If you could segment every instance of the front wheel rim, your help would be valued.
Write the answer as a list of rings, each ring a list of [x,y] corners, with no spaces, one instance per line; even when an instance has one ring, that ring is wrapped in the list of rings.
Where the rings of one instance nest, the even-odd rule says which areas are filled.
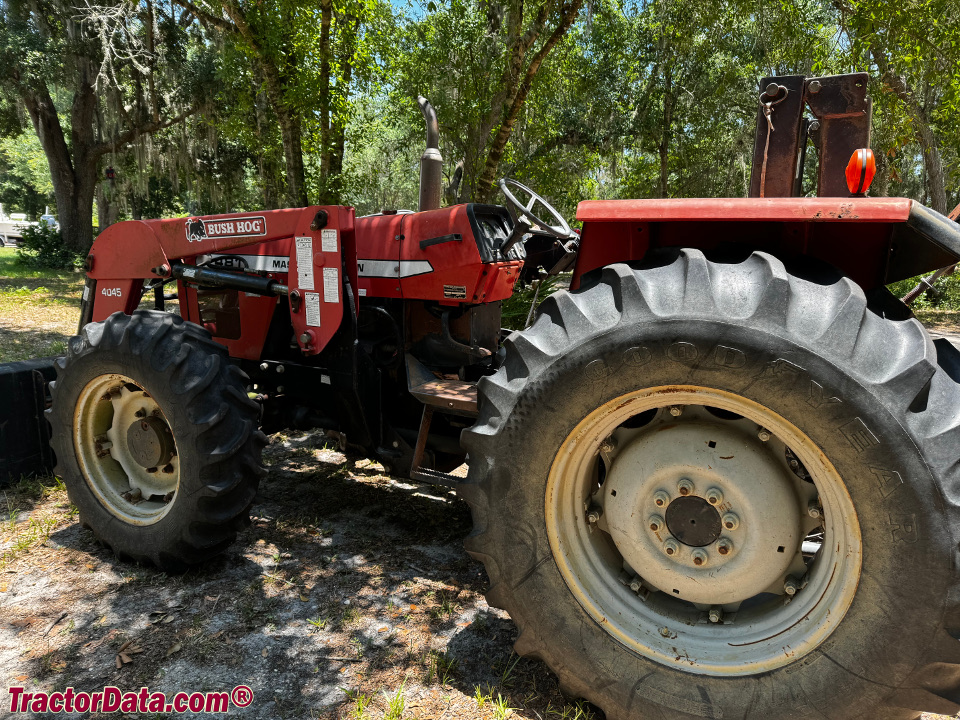
[[[95,377],[81,391],[74,412],[74,444],[82,476],[95,496],[110,513],[127,524],[142,526],[154,524],[166,516],[175,502],[180,482],[180,458],[169,423],[156,400],[141,384],[123,374],[108,374]]]
[[[757,674],[790,664],[817,648],[835,629],[852,603],[860,577],[862,546],[856,511],[842,479],[819,447],[798,428],[768,408],[733,393],[697,386],[666,386],[641,390],[613,399],[587,415],[563,441],[548,474],[545,503],[547,535],[561,575],[580,605],[605,631],[632,650],[665,665],[700,674],[738,676]],[[772,492],[778,507],[771,520],[757,509],[756,492]],[[702,439],[707,445],[690,453],[700,461],[678,460],[672,446],[687,448]],[[784,555],[761,555],[771,540]],[[746,459],[732,471],[723,470],[738,454]]]

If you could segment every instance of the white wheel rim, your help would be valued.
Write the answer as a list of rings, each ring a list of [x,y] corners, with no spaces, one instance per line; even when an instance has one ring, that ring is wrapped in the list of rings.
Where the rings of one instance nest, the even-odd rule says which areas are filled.
[[[138,383],[123,374],[107,374],[91,380],[81,392],[74,411],[74,443],[81,472],[89,487],[101,503],[111,514],[131,525],[149,525],[157,522],[169,512],[175,501],[180,479],[179,455],[171,432],[169,441],[172,454],[163,452],[163,459],[148,466],[138,462],[136,453],[128,440],[130,427],[135,423],[149,423],[164,433],[170,433],[169,424],[156,400]]]
[[[860,530],[852,500],[835,468],[812,440],[788,421],[764,406],[725,391],[694,386],[648,388],[609,401],[586,416],[563,442],[549,472],[545,502],[547,535],[561,575],[581,606],[611,635],[633,651],[669,666],[706,675],[753,675],[795,662],[821,644],[835,629],[852,603],[859,579],[862,557]],[[694,479],[692,496],[721,488],[720,517],[733,509],[737,522],[707,546],[692,547],[678,541],[664,524],[654,533],[659,508],[652,504],[657,491],[669,488],[669,472]],[[714,449],[699,453],[699,461],[676,463],[652,435],[674,436],[683,442],[712,424],[722,439],[716,463],[703,460]],[[743,473],[716,474],[724,449],[740,433],[740,451],[751,457]],[[763,490],[754,477],[757,466],[767,468],[763,485],[774,487],[777,510],[772,523],[750,498]],[[785,563],[757,553],[775,535],[784,547]],[[823,532],[817,553],[806,561],[802,551],[816,546],[808,537],[819,523]],[[624,429],[621,424],[644,413],[654,417],[641,429]],[[628,464],[646,456],[656,466],[627,465],[634,473],[618,472],[618,460]],[[628,510],[610,500],[610,487],[620,488],[619,498],[627,494]],[[820,519],[811,518],[810,498],[819,498]],[[667,560],[665,544],[672,540],[679,551]],[[719,419],[714,412],[739,414],[740,419]],[[776,530],[796,521],[799,533]],[[732,539],[722,563],[718,547]],[[636,515],[636,529],[631,529],[622,518]],[[672,490],[667,508],[679,497],[679,490]],[[686,579],[663,588],[668,577]],[[766,586],[766,591],[739,597],[744,592],[754,593],[757,586]],[[606,474],[603,485],[596,484],[602,467]],[[787,586],[803,585],[790,597]],[[680,408],[680,417],[670,415],[670,408]],[[695,552],[704,564],[695,567]],[[757,439],[765,429],[768,440]],[[806,470],[809,482],[798,477]]]

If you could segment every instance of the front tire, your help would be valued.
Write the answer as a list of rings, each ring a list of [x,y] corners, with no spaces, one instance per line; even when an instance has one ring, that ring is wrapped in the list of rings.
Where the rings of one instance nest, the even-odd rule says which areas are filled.
[[[533,328],[508,338],[503,369],[480,383],[480,418],[463,436],[471,472],[459,491],[471,506],[475,527],[466,548],[485,564],[492,583],[487,600],[509,612],[520,629],[517,652],[546,660],[567,692],[591,700],[613,720],[648,718],[917,718],[922,711],[955,713],[960,672],[960,596],[956,574],[960,475],[960,358],[949,343],[933,343],[915,319],[889,320],[887,302],[869,303],[858,286],[837,274],[791,275],[777,259],[757,252],[741,263],[711,263],[699,251],[689,250],[645,268],[611,265],[574,293],[560,292],[546,301]]]
[[[80,520],[120,557],[150,562],[167,571],[178,571],[218,554],[235,539],[237,531],[246,525],[260,478],[265,474],[259,458],[267,439],[258,429],[258,406],[246,397],[244,372],[230,362],[226,349],[212,339],[207,331],[168,313],[137,310],[131,317],[117,312],[101,323],[89,323],[69,343],[66,357],[57,360],[57,379],[51,386],[53,402],[48,414],[53,430],[52,444],[57,458],[56,474],[64,479],[70,498],[79,510]]]

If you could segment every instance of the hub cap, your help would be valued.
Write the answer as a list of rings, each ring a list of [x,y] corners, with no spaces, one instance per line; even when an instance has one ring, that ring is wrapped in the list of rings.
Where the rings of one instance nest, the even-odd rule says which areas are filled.
[[[605,630],[629,647],[664,664],[712,675],[748,675],[786,665],[809,652],[832,633],[851,603],[860,574],[861,546],[857,516],[842,480],[818,447],[796,427],[764,406],[723,391],[691,386],[672,386],[644,390],[615,399],[589,414],[561,445],[548,477],[546,504],[548,537],[561,574],[581,605]]]
[[[174,501],[179,485],[179,458],[170,426],[158,404],[144,388],[126,375],[112,374],[96,377],[82,390],[76,406],[74,420],[74,441],[82,473],[94,493],[107,510],[127,523],[138,525],[148,525],[158,521],[168,512]]]

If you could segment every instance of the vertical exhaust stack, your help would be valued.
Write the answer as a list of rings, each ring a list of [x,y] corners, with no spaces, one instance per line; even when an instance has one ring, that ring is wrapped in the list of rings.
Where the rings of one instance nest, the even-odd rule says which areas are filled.
[[[436,113],[429,101],[421,96],[417,97],[418,102],[426,124],[426,148],[421,158],[420,186],[419,191],[419,211],[438,209],[441,205],[442,185],[442,158],[439,148],[439,131]]]

